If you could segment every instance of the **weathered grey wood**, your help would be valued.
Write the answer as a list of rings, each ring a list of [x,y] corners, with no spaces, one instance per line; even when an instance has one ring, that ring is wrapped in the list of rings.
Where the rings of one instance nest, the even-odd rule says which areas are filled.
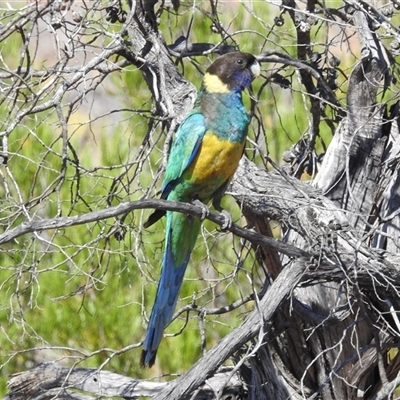
[[[144,78],[153,96],[155,107],[158,111],[158,115],[174,130],[192,108],[195,100],[197,91],[194,85],[186,80],[176,67],[171,58],[167,47],[157,29],[156,17],[153,8],[157,1],[136,1],[130,11],[130,24],[126,27],[135,53],[130,53],[130,49],[126,49],[124,56],[134,64],[141,68]],[[141,60],[134,56],[140,54]]]
[[[379,90],[386,89],[388,65],[384,53],[383,47],[369,28],[366,14],[362,11],[356,11],[355,20],[363,50],[363,58],[355,67],[350,76],[347,99],[347,116],[341,123],[329,147],[322,166],[314,183],[318,187],[331,199],[336,202],[347,211],[351,225],[358,228],[359,235],[363,235],[373,208],[377,190],[381,167],[381,162],[387,138],[384,131],[383,118],[385,106],[377,102],[377,94]]]
[[[352,398],[355,389],[337,377],[335,387],[335,397],[330,396],[330,377],[322,371],[335,371],[347,375],[354,369],[364,371],[353,384],[360,383],[376,363],[376,358],[368,360],[373,364],[367,364],[366,359],[358,360],[357,351],[361,354],[367,350],[372,338],[371,333],[362,321],[358,321],[360,331],[357,338],[360,342],[360,349],[356,350],[353,346],[348,346],[347,352],[341,349],[339,356],[333,351],[324,357],[324,363],[317,368],[310,368],[311,354],[315,356],[326,349],[339,343],[349,326],[357,326],[350,315],[350,304],[345,296],[339,304],[340,297],[333,283],[343,281],[366,283],[362,276],[369,276],[367,287],[362,288],[379,302],[377,297],[388,296],[396,303],[395,309],[400,309],[398,298],[398,284],[394,282],[391,290],[386,282],[388,276],[398,276],[400,269],[396,255],[384,254],[387,260],[390,256],[394,261],[391,271],[387,270],[380,253],[375,252],[364,243],[359,242],[357,233],[346,218],[346,213],[315,189],[297,180],[286,176],[278,178],[277,174],[259,170],[247,160],[243,160],[232,186],[232,191],[245,210],[253,211],[253,218],[260,214],[279,220],[297,234],[308,239],[303,248],[313,252],[319,258],[310,263],[310,269],[307,278],[314,282],[328,281],[331,285],[295,290],[296,298],[300,300],[304,308],[291,310],[288,304],[281,306],[276,316],[273,329],[276,340],[269,352],[274,354],[274,361],[279,355],[280,363],[275,362],[281,373],[285,372],[289,377],[288,382],[294,390],[299,384],[287,370],[299,379],[307,367],[311,370],[308,376],[304,376],[305,383],[304,394],[308,393],[313,382],[319,382],[315,389],[322,392],[323,398]],[[333,265],[340,259],[344,267],[354,266],[348,270],[328,268],[326,279],[321,274],[327,264]],[[305,324],[310,329],[315,329],[316,335],[309,337],[308,332],[303,337],[301,333]],[[262,357],[257,365],[257,371],[262,370],[266,360]],[[371,275],[380,276],[381,287]],[[359,272],[365,267],[369,271],[365,274]],[[290,240],[295,240],[295,234],[291,234]],[[304,310],[313,310],[305,316]],[[380,266],[371,267],[376,261]],[[352,313],[357,308],[353,303]],[[340,347],[346,347],[344,340]],[[338,279],[332,278],[337,274]]]
[[[344,211],[347,228],[343,232],[340,213],[332,214],[331,222],[326,219],[329,207],[322,211],[310,204],[302,209],[287,208],[289,216],[282,221],[288,229],[285,240],[309,251],[314,245],[321,255],[315,262],[323,266],[325,257],[343,264],[343,283],[324,285],[319,284],[311,288],[294,290],[294,298],[314,314],[314,319],[299,312],[301,306],[291,310],[289,303],[284,303],[275,315],[272,322],[275,339],[268,343],[257,363],[252,363],[253,369],[259,374],[268,357],[274,360],[274,365],[283,373],[289,371],[286,387],[299,388],[304,397],[328,399],[350,399],[369,389],[372,394],[377,382],[374,370],[382,356],[380,346],[374,348],[373,343],[383,342],[389,338],[372,326],[380,315],[369,312],[361,303],[369,293],[372,297],[366,301],[380,309],[388,295],[395,303],[394,309],[399,310],[398,285],[394,284],[391,297],[385,290],[386,273],[381,270],[383,280],[381,289],[372,288],[369,292],[359,292],[354,283],[358,281],[357,272],[353,279],[347,274],[356,272],[361,260],[359,252],[370,253],[367,244],[361,240],[370,227],[378,193],[387,134],[384,128],[384,106],[377,101],[378,90],[388,83],[387,73],[388,65],[381,45],[371,31],[364,11],[357,11],[354,16],[359,35],[364,48],[362,61],[354,68],[349,81],[347,116],[341,123],[331,144],[315,183],[332,202]],[[253,398],[268,398],[272,395],[268,389],[261,389]],[[249,196],[240,201],[244,208],[255,209],[250,204]],[[379,380],[385,381],[384,365],[381,361]],[[280,399],[286,398],[277,390],[271,397]],[[275,192],[277,208],[280,208],[281,198]],[[284,258],[282,262],[287,267],[291,265],[291,259]],[[363,358],[372,347],[374,357]],[[353,257],[346,257],[349,253],[349,245],[353,247]],[[353,370],[360,372],[347,381]],[[285,196],[296,195],[292,192],[280,192]],[[339,226],[336,234],[329,226]],[[325,213],[325,221],[321,223],[319,219]],[[394,276],[398,276],[398,267],[395,267]],[[394,178],[392,188],[398,184]],[[326,207],[325,198],[320,204]],[[261,379],[257,386],[263,388]],[[356,336],[357,346],[353,341]],[[305,327],[309,331],[303,333]]]
[[[400,108],[398,102],[393,108],[389,120],[390,132],[382,163],[382,172],[379,183],[379,188],[376,199],[378,220],[374,224],[375,231],[373,241],[373,246],[393,252],[398,252],[400,247],[400,169],[399,163],[400,157],[400,141],[399,126]]]
[[[46,220],[37,220],[22,223],[0,235],[0,244],[7,243],[23,235],[34,232],[59,228],[65,228],[101,220],[107,218],[120,216],[136,210],[154,208],[167,211],[168,210],[181,212],[195,216],[199,218],[203,218],[204,210],[200,207],[185,203],[156,199],[145,199],[137,201],[125,202],[121,203],[117,206],[104,209],[99,211],[95,211],[71,217],[58,217]],[[227,229],[236,235],[259,245],[265,245],[275,250],[292,257],[304,256],[308,253],[288,243],[284,243],[275,239],[261,235],[256,232],[245,229],[235,224],[233,224]],[[221,226],[226,222],[225,217],[210,210],[205,218]]]
[[[232,186],[232,193],[248,207],[258,213],[269,215],[289,224],[295,230],[306,233],[315,242],[310,242],[309,250],[321,245],[322,236],[317,234],[324,225],[329,234],[337,236],[337,245],[346,264],[354,261],[355,248],[359,245],[349,232],[348,224],[343,213],[333,202],[323,197],[319,191],[305,183],[286,176],[261,170],[244,158]],[[264,320],[269,321],[283,299],[295,285],[294,279],[300,279],[296,274],[302,274],[309,268],[311,269],[302,278],[309,284],[324,279],[339,280],[343,278],[343,271],[337,266],[335,275],[332,270],[334,266],[332,261],[324,267],[323,259],[319,264],[297,263],[291,267],[287,267],[270,288],[259,306],[260,311],[255,311],[245,324],[228,336],[201,360],[194,370],[180,378],[176,383],[172,383],[167,398],[183,398],[187,396],[211,374],[215,368],[255,335],[260,329],[260,313],[264,314]],[[379,254],[374,254],[366,245],[361,245],[359,251],[359,271],[349,271],[349,276],[353,279],[358,278],[372,290],[375,281],[375,286],[386,275],[393,276],[399,266],[394,264],[385,265]],[[265,356],[261,361],[263,369],[267,368],[268,373],[256,372],[262,376],[269,376],[269,382],[281,391],[283,383],[280,377],[272,378],[276,367],[265,361]],[[116,389],[106,385],[107,380],[103,380],[101,387],[105,390],[104,394],[121,393],[125,381],[118,376],[118,384]],[[93,377],[94,370],[79,369],[76,374],[71,374],[71,379],[77,377],[73,381],[69,380],[67,387],[74,382],[82,382],[82,372],[89,378]],[[85,382],[73,387],[95,390],[92,383]],[[385,286],[384,289],[387,294],[396,289]],[[125,388],[136,381],[127,379]],[[261,396],[259,389],[255,389],[254,396]],[[22,383],[28,382],[26,376],[22,375]],[[385,272],[385,267],[392,268],[392,272]],[[257,380],[256,375],[251,378],[254,384]],[[287,317],[293,319],[293,314]],[[70,369],[66,369],[63,376]],[[106,371],[102,371],[106,377]]]
[[[389,80],[388,70],[389,66],[384,48],[370,28],[367,19],[367,14],[363,9],[354,13],[355,24],[362,47],[362,59],[356,66],[350,75],[347,98],[347,116],[341,123],[329,147],[321,169],[314,183],[317,187],[321,188],[328,197],[342,206],[348,213],[351,224],[358,228],[361,236],[368,223],[368,219],[374,205],[380,175],[381,161],[387,138],[384,131],[383,116],[386,106],[378,103],[377,98],[378,91],[386,90]]]
[[[384,106],[379,103],[378,92],[389,84],[388,63],[383,49],[370,26],[366,10],[356,2],[349,1],[356,9],[353,19],[363,46],[362,59],[350,76],[346,116],[342,121],[328,150],[314,188],[287,176],[258,169],[247,160],[243,160],[230,190],[242,207],[249,222],[258,231],[271,234],[265,225],[268,218],[280,220],[286,230],[285,243],[257,235],[233,225],[229,230],[261,246],[264,262],[274,280],[262,299],[256,299],[256,307],[243,324],[220,342],[195,364],[188,372],[169,384],[150,384],[102,371],[79,369],[65,369],[49,364],[41,368],[50,368],[49,377],[31,371],[11,378],[8,399],[43,398],[87,399],[96,396],[124,396],[153,395],[161,399],[185,399],[203,396],[211,399],[222,387],[248,393],[248,399],[323,399],[385,398],[394,390],[398,368],[396,359],[389,365],[385,358],[388,347],[397,341],[400,334],[396,313],[400,310],[399,281],[400,271],[397,242],[399,231],[398,204],[399,183],[398,168],[398,112],[394,112],[390,139],[384,121]],[[194,98],[194,89],[177,71],[157,30],[153,9],[156,0],[133,2],[128,32],[135,51],[121,45],[119,52],[142,70],[155,101],[154,105],[162,119],[168,123],[171,132],[190,107]],[[49,229],[92,221],[151,205],[143,202],[133,205],[129,203],[85,216],[36,222],[20,226],[0,237],[0,243],[39,229]],[[207,381],[232,354],[240,361],[237,370],[245,383],[223,376],[224,385],[216,386]],[[171,208],[199,215],[195,207],[170,204]],[[390,251],[375,250],[370,247],[372,234],[376,246]],[[220,217],[211,212],[208,218],[220,224]],[[168,209],[168,204],[153,202],[153,206]],[[278,261],[276,251],[287,255]]]
[[[297,282],[301,279],[305,266],[304,261],[295,263],[289,268],[284,269],[268,290],[255,309],[241,326],[230,333],[208,352],[193,367],[160,393],[156,398],[160,400],[185,399],[189,399],[193,391],[209,376],[213,374],[216,370],[224,361],[257,335],[261,345],[264,338],[265,331],[264,322],[270,320],[284,299],[289,295],[291,288],[296,286]],[[289,391],[285,389],[280,377],[273,370],[268,374],[271,379],[269,384],[279,388],[279,391],[283,391],[283,396],[288,399]],[[272,364],[269,365],[273,368]]]
[[[9,393],[5,400],[38,400],[54,398],[65,400],[85,400],[100,396],[101,398],[122,397],[126,399],[134,399],[142,396],[147,397],[157,396],[169,384],[166,383],[138,380],[107,371],[87,368],[72,368],[62,367],[54,363],[45,363],[36,368],[13,376],[9,383]],[[219,393],[223,396],[234,398],[242,396],[243,390],[243,384],[229,368],[224,371],[220,372],[206,380],[193,399],[200,400],[212,398],[214,393]]]

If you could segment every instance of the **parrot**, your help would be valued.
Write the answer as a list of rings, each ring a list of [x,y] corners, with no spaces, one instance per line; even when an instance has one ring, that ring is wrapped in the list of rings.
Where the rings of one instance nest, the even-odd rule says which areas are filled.
[[[243,154],[250,117],[242,101],[242,93],[260,73],[260,64],[253,54],[237,51],[221,55],[206,70],[193,108],[180,125],[172,144],[165,171],[161,191],[161,199],[192,203],[200,202],[204,207],[211,202],[216,210],[221,211],[220,201],[237,168]],[[142,366],[150,367],[154,365],[158,348],[163,336],[163,332],[172,320],[186,268],[201,228],[202,219],[177,212],[156,210],[144,224],[145,229],[166,214],[166,227],[165,246],[160,279],[143,346],[140,362]]]

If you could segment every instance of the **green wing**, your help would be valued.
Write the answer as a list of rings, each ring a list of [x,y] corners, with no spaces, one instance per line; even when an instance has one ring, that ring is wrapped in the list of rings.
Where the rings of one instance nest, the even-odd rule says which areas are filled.
[[[204,119],[203,115],[194,109],[188,116],[181,125],[177,131],[177,135],[173,143],[167,165],[162,186],[162,191],[161,198],[166,199],[175,186],[182,174],[195,158],[202,141],[202,139],[206,131]],[[144,224],[144,228],[147,228],[152,225],[165,215],[165,211],[161,210],[157,210],[152,213]]]
[[[196,156],[202,141],[202,139],[206,131],[205,123],[203,115],[197,111],[192,111],[178,129],[177,135],[173,143],[167,165],[162,186],[162,198],[167,198],[168,195],[174,187],[177,181],[185,170],[193,161]]]

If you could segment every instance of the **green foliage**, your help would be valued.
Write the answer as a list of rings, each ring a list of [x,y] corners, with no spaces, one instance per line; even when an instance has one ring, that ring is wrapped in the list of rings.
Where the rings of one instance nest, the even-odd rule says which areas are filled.
[[[9,375],[48,360],[57,360],[64,364],[96,367],[108,361],[107,368],[136,377],[147,377],[167,372],[180,373],[187,369],[209,348],[239,324],[253,306],[251,302],[228,314],[200,313],[201,308],[212,309],[228,305],[260,289],[263,276],[248,246],[230,235],[217,232],[213,224],[205,223],[190,264],[177,309],[190,304],[199,309],[180,315],[166,331],[180,334],[162,341],[155,368],[151,371],[138,368],[140,346],[156,291],[163,246],[164,220],[145,232],[139,229],[148,211],[133,213],[122,220],[110,219],[64,229],[56,229],[23,236],[0,248],[0,396],[5,393],[5,383]],[[95,88],[93,96],[71,105],[66,98],[61,106],[67,131],[62,131],[60,117],[54,108],[25,116],[9,137],[7,166],[0,167],[0,225],[3,232],[31,218],[36,220],[78,215],[148,196],[155,196],[160,184],[156,179],[163,155],[164,134],[158,121],[154,121],[152,149],[145,143],[153,103],[140,71],[133,67],[125,67],[119,72],[114,72]],[[305,106],[297,71],[288,68],[281,72],[292,84],[291,90],[273,82],[260,93],[246,154],[264,162],[265,155],[280,163],[282,153],[307,133],[310,115]],[[274,18],[279,15],[279,8],[264,2],[243,3],[221,2],[219,21],[230,34],[225,43],[256,54],[274,48],[292,55],[296,54],[295,39],[290,29],[274,30]],[[159,28],[168,43],[174,43],[180,34],[187,35],[191,42],[219,43],[222,36],[209,30],[213,21],[203,22],[211,12],[208,2],[198,7],[186,0],[176,16],[172,11],[161,13]],[[0,44],[1,67],[14,69],[27,64],[13,55],[25,52],[21,35],[15,33]],[[202,73],[216,56],[210,55],[209,60],[204,57],[183,60],[179,66],[187,79],[199,86]],[[31,95],[24,87],[18,92],[17,107],[11,98],[0,105],[0,122],[9,120]],[[240,211],[232,201],[226,200],[225,207],[233,213],[234,219],[240,220]],[[332,131],[322,124],[321,138],[327,145]],[[37,69],[49,62],[45,54],[34,61]],[[109,41],[119,25],[111,25],[103,42]],[[138,346],[115,356],[112,350],[119,350],[134,344]],[[254,83],[253,95],[258,94],[264,79]],[[34,83],[42,88],[49,84],[46,77]],[[98,33],[88,30],[87,42]],[[95,78],[88,77],[84,84],[91,85]],[[1,83],[2,87],[11,83],[11,78]],[[207,343],[201,343],[203,328]],[[95,26],[102,27],[100,18]],[[259,130],[261,123],[267,131]],[[322,27],[320,37],[326,34]],[[8,127],[5,121],[2,130]]]

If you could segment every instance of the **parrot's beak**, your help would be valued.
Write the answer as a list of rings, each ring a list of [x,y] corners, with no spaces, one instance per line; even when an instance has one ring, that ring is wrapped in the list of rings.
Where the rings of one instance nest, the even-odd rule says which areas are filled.
[[[254,78],[259,77],[261,72],[261,68],[260,64],[256,59],[253,64],[250,66],[250,70],[252,73],[254,77]]]

